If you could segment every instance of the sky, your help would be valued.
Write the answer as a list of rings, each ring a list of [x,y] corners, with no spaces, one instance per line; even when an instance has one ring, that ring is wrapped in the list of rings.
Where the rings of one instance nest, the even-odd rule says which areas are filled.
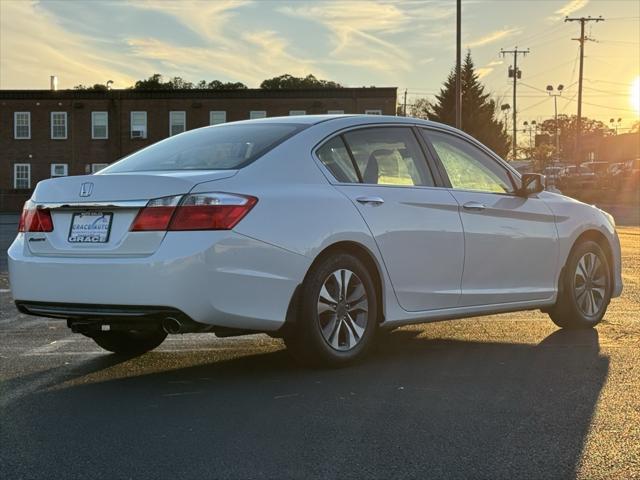
[[[0,89],[47,89],[50,75],[58,75],[60,89],[114,80],[113,88],[127,88],[137,80],[158,73],[196,82],[202,79],[242,82],[256,88],[262,80],[286,73],[299,76],[311,73],[320,78],[337,81],[345,86],[396,86],[400,101],[406,88],[409,102],[437,93],[455,61],[455,0],[214,0],[210,1],[126,0],[0,0]],[[463,48],[470,50],[483,84],[499,103],[512,103],[511,83],[506,74],[513,57],[502,58],[499,50],[530,49],[530,54],[517,60],[523,76],[518,89],[519,122],[541,121],[553,115],[553,101],[545,91],[546,86],[562,84],[566,87],[558,101],[558,113],[575,114],[577,108],[578,48],[579,22],[564,22],[565,16],[603,16],[605,22],[588,22],[586,32],[591,40],[585,43],[583,115],[605,121],[621,119],[619,126],[622,132],[640,118],[640,0],[463,0],[462,34]]]

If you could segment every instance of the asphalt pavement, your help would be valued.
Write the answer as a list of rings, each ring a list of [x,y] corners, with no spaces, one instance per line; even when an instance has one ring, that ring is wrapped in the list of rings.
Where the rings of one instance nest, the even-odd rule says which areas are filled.
[[[640,478],[640,227],[621,227],[625,289],[622,298],[613,300],[603,323],[595,331],[561,332],[541,312],[525,312],[404,327],[384,336],[370,356],[359,365],[339,370],[309,370],[298,367],[288,356],[281,341],[262,335],[224,339],[208,335],[171,336],[155,351],[131,359],[104,353],[90,339],[70,333],[63,322],[25,316],[15,311],[6,277],[0,276],[0,477],[8,479],[165,479],[278,479],[425,478],[549,479],[553,478],[620,479]]]

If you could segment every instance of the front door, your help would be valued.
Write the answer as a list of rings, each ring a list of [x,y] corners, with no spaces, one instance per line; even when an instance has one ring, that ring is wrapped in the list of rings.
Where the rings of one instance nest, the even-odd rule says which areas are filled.
[[[526,198],[514,194],[516,186],[514,177],[501,163],[479,147],[459,136],[435,130],[423,130],[434,149],[451,183],[451,192],[458,204],[465,234],[465,259],[462,290],[461,306],[486,305],[549,299],[555,292],[555,275],[559,252],[557,231],[553,214],[544,201],[534,196]]]

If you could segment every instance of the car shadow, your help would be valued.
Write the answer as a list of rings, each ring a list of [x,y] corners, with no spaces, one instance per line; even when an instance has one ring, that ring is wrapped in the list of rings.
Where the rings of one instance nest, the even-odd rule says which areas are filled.
[[[163,366],[139,368],[137,359],[129,362],[128,374],[121,378],[74,384],[29,396],[5,409],[0,440],[3,446],[0,458],[9,478],[24,476],[32,478],[431,478],[575,478],[597,399],[608,374],[609,360],[600,354],[597,331],[557,331],[536,345],[475,342],[424,338],[418,330],[402,329],[387,335],[364,363],[341,370],[305,370],[294,365],[284,350],[173,368],[170,353],[157,352],[144,356]]]

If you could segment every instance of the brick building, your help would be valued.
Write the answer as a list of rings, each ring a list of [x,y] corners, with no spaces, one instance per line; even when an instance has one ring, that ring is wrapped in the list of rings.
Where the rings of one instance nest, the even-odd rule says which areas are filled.
[[[104,92],[73,90],[0,90],[0,212],[17,212],[28,197],[38,181],[55,176],[74,175],[90,173],[140,148],[182,131],[218,123],[264,117],[311,114],[342,113],[378,114],[395,115],[397,88],[343,88],[310,90],[269,90],[257,89],[222,91],[202,90],[158,91],[111,90]]]

